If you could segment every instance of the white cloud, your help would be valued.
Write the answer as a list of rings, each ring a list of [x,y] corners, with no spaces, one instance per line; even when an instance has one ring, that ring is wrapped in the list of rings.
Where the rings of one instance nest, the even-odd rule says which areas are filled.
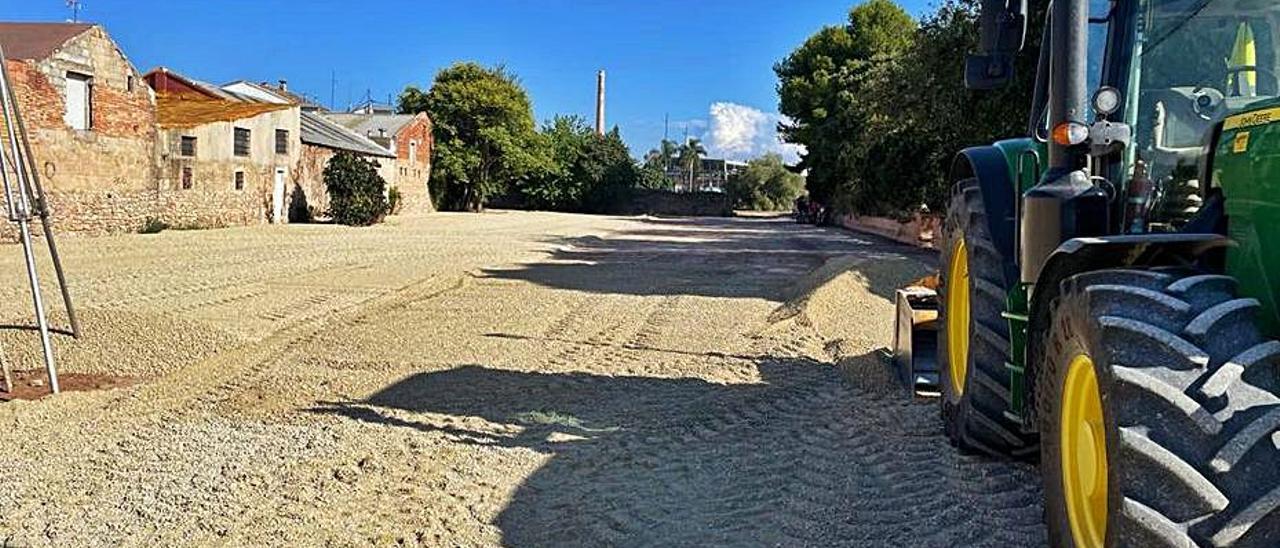
[[[716,102],[710,106],[710,125],[708,149],[711,156],[735,160],[747,160],[771,152],[780,153],[788,163],[799,162],[799,156],[804,150],[802,146],[782,142],[777,132],[777,124],[787,119],[777,113],[769,113],[744,105],[727,102]]]

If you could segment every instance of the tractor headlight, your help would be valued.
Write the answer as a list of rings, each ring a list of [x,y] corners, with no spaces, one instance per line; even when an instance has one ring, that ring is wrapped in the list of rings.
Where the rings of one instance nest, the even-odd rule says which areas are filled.
[[[1111,115],[1118,111],[1122,100],[1120,91],[1114,87],[1104,86],[1097,90],[1094,95],[1092,101],[1095,112],[1099,117],[1106,117]]]

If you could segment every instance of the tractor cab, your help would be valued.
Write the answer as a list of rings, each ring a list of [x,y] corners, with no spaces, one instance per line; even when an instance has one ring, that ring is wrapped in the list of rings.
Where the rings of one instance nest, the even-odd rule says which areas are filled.
[[[1149,208],[1121,213],[1124,233],[1177,230],[1196,214],[1204,189],[1201,178],[1212,150],[1215,128],[1230,116],[1276,100],[1280,93],[1280,81],[1277,77],[1280,28],[1280,4],[1263,0],[1147,0],[1113,2],[1104,17],[1091,19],[1096,24],[1109,25],[1105,61],[1099,75],[1105,84],[1124,91],[1117,115],[1133,129],[1133,146],[1122,152],[1122,165],[1116,172],[1135,192],[1150,191]]]

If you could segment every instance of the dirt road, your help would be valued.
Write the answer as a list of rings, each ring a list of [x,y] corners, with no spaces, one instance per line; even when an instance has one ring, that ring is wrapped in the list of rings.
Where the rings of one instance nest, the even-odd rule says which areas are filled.
[[[88,337],[81,341],[57,340],[64,371],[133,376],[131,387],[0,405],[0,545],[228,544],[536,546],[676,545],[1033,546],[1044,543],[1035,469],[954,454],[939,431],[934,403],[909,402],[887,382],[874,352],[891,341],[891,289],[925,271],[924,259],[905,249],[843,232],[764,219],[668,220],[498,212],[397,219],[369,230],[307,225],[66,240],[64,247]],[[0,246],[0,324],[30,323],[17,246]],[[37,345],[31,332],[0,328],[0,346],[19,367],[37,367]]]

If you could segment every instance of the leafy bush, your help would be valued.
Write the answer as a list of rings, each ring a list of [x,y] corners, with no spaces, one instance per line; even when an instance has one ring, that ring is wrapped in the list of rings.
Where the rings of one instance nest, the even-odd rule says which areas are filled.
[[[354,226],[368,226],[380,222],[388,212],[389,205],[385,196],[386,183],[377,172],[377,165],[352,153],[343,151],[336,154],[329,162],[324,171],[324,179],[330,199],[330,214],[336,223]]]
[[[674,190],[674,181],[666,175],[663,169],[657,167],[652,165],[646,165],[640,168],[639,177],[637,186],[644,189],[655,190]]]
[[[156,234],[164,231],[170,228],[170,225],[166,222],[157,218],[151,217],[147,217],[144,221],[142,226],[139,231],[140,234]]]
[[[792,209],[794,199],[804,191],[805,178],[789,171],[780,155],[772,153],[750,161],[743,171],[733,176],[727,181],[724,189],[735,208],[762,211],[776,211]]]
[[[387,193],[388,213],[393,214],[399,213],[402,205],[402,195],[397,186],[389,188]]]

